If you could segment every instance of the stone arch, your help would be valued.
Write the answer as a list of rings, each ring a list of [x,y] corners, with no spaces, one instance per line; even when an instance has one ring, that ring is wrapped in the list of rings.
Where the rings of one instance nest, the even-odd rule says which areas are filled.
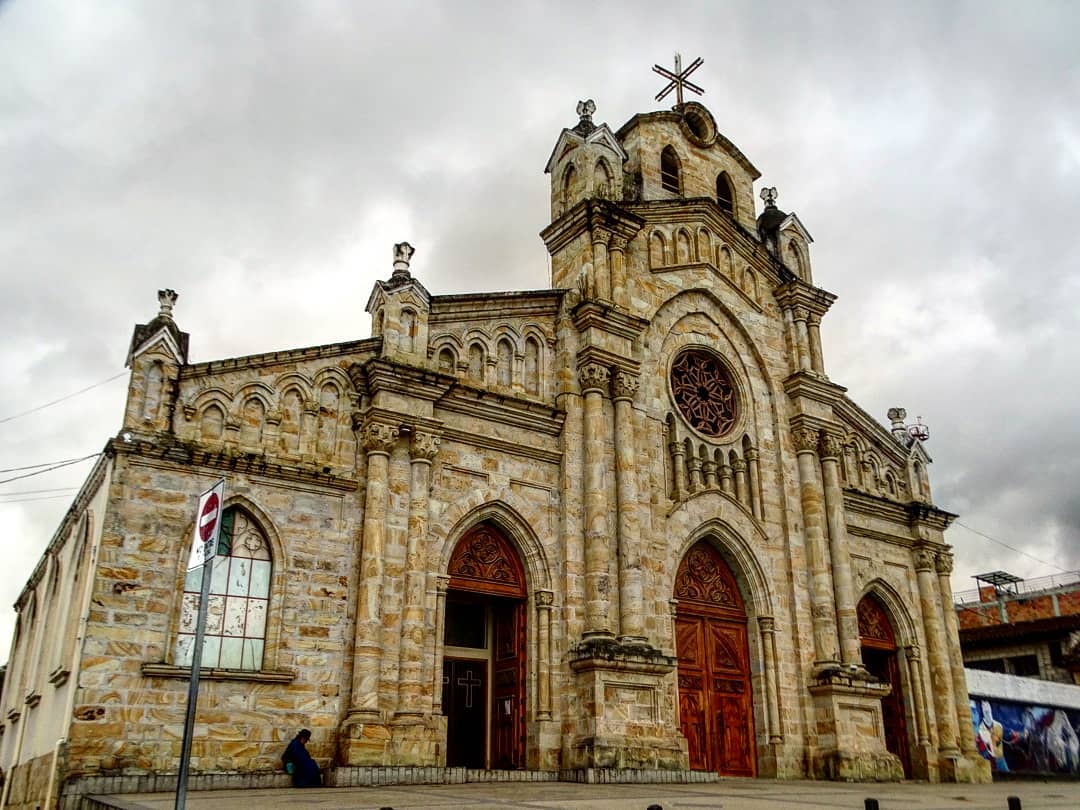
[[[732,254],[728,246],[721,244],[717,250],[717,267],[721,273],[730,279],[733,277],[733,265]]]
[[[456,372],[457,365],[457,361],[455,349],[449,344],[445,344],[435,350],[436,362],[437,367],[440,372],[452,374]]]
[[[666,238],[663,232],[658,229],[654,229],[649,236],[649,264],[650,268],[660,268],[666,266],[667,262],[667,249]]]
[[[697,252],[696,254],[699,261],[708,262],[713,254],[712,249],[712,239],[710,231],[702,225],[697,230],[697,242],[696,246]]]
[[[143,393],[142,418],[145,422],[155,422],[159,413],[164,391],[164,363],[159,360],[153,362],[147,371],[145,385]]]
[[[312,390],[316,386],[322,385],[329,381],[333,381],[337,386],[340,392],[344,395],[354,387],[349,377],[342,369],[332,366],[328,366],[318,370],[314,376]]]
[[[918,636],[916,630],[916,625],[903,599],[892,585],[880,577],[869,581],[864,587],[856,600],[856,605],[867,596],[872,596],[881,604],[889,618],[896,637],[897,647],[907,647],[918,643]]]
[[[593,183],[594,195],[603,198],[609,198],[612,193],[614,176],[605,158],[600,157],[597,161],[594,167]]]
[[[688,229],[681,227],[675,232],[675,264],[681,265],[691,263],[695,261],[694,247],[692,238]]]
[[[509,334],[504,333],[496,340],[496,384],[507,388],[513,385],[515,376],[515,364],[516,346]]]
[[[468,374],[470,378],[479,383],[484,383],[486,375],[486,363],[488,352],[486,345],[482,340],[474,340],[470,342],[468,352]]]
[[[738,581],[748,618],[774,617],[773,586],[753,546],[746,538],[754,538],[758,547],[763,546],[768,536],[755,523],[745,508],[730,497],[710,490],[681,505],[672,516],[669,526],[676,520],[676,513],[684,512],[687,523],[699,520],[693,528],[685,534],[683,542],[669,561],[668,569],[673,577],[678,565],[692,546],[702,540],[708,540],[725,559]],[[725,501],[731,506],[716,508],[717,501]],[[719,512],[722,516],[699,519],[707,515],[715,515]]]
[[[500,492],[486,490],[472,492],[466,497],[451,504],[431,527],[431,541],[438,549],[438,571],[445,572],[457,541],[473,526],[486,521],[492,523],[513,543],[524,567],[529,594],[539,590],[552,590],[552,575],[550,562],[536,532],[523,516],[528,507],[507,489]]]
[[[545,361],[543,343],[537,335],[529,334],[525,341],[524,364],[524,386],[526,393],[539,397],[542,392],[542,383],[544,376]]]
[[[199,436],[201,440],[223,441],[224,437],[224,432],[227,416],[227,409],[216,401],[212,401],[200,410],[199,417]]]
[[[314,381],[308,376],[296,371],[283,374],[277,377],[274,381],[274,389],[282,394],[288,387],[297,387],[300,391],[302,398],[307,399],[312,395],[314,385]]]

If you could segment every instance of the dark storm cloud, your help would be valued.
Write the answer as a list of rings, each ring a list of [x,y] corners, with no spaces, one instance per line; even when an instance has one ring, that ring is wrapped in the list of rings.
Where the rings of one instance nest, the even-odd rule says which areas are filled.
[[[596,98],[598,119],[617,127],[634,113],[655,108],[652,62],[670,63],[672,50],[706,59],[699,76],[721,131],[743,150],[814,234],[814,280],[840,297],[823,326],[829,373],[877,418],[895,404],[931,423],[934,494],[967,524],[1066,568],[1080,567],[1078,430],[1074,427],[1078,276],[1072,230],[1080,219],[1080,64],[1074,48],[1080,15],[1070,3],[573,4],[280,2],[86,4],[19,0],[0,4],[0,314],[5,416],[109,377],[122,368],[132,325],[153,316],[158,287],[179,289],[178,321],[191,334],[194,361],[367,336],[370,322],[362,310],[375,279],[388,276],[391,243],[406,238],[418,247],[413,267],[432,293],[545,287],[547,257],[537,233],[547,222],[549,199],[543,162],[579,98]],[[120,380],[32,417],[0,425],[3,467],[77,456],[96,449],[118,428],[124,393]],[[68,502],[60,500],[0,506],[10,533],[8,574],[0,584],[0,603],[12,603]],[[957,589],[975,569],[998,566],[1027,576],[1053,571],[957,527]],[[85,467],[28,479],[45,487],[79,483]],[[7,649],[11,615],[0,621],[0,649]]]

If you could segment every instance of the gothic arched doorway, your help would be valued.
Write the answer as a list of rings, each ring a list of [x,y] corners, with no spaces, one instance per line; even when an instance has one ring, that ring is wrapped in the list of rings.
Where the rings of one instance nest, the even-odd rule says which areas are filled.
[[[753,708],[750,674],[746,615],[741,596],[732,572],[717,550],[704,540],[692,547],[681,562],[675,580],[674,596],[678,600],[675,623],[681,729],[688,742],[690,768],[742,776],[755,776]]]
[[[882,722],[884,727],[886,748],[900,759],[905,777],[911,778],[911,761],[897,647],[893,627],[883,606],[872,596],[868,594],[861,599],[857,607],[857,613],[863,663],[869,673],[882,682],[892,685],[890,693],[882,698]]]
[[[456,545],[448,566],[450,578],[445,615],[442,710],[447,719],[447,766],[508,769],[524,767],[525,739],[525,575],[519,556],[506,538],[494,526],[484,523],[470,529]]]

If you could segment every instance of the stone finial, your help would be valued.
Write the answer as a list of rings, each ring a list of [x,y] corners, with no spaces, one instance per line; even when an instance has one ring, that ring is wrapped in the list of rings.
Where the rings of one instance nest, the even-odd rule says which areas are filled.
[[[904,408],[895,407],[889,409],[887,413],[888,419],[890,420],[891,432],[895,439],[900,442],[904,442],[907,433],[904,421],[907,415]]]
[[[591,122],[591,118],[596,109],[595,102],[591,99],[586,99],[588,100],[579,101],[577,105],[576,111],[582,121],[587,121]]]
[[[393,255],[394,257],[392,278],[410,278],[410,273],[409,267],[412,255],[415,253],[415,248],[406,242],[394,244]]]
[[[776,207],[776,201],[778,198],[778,191],[776,187],[767,187],[762,189],[759,195],[761,199],[765,202],[766,207]]]
[[[172,311],[178,298],[178,293],[171,289],[159,290],[157,294],[160,308],[158,315],[172,319]]]

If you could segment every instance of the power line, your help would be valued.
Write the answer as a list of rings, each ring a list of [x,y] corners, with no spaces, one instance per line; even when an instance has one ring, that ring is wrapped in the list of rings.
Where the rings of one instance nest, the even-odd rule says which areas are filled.
[[[17,504],[61,498],[70,498],[72,497],[70,493],[65,494],[40,496],[17,499],[7,500],[0,499],[0,506],[11,504]]]
[[[78,487],[62,487],[56,488],[13,491],[4,493],[0,493],[0,498],[6,497],[30,495],[37,495],[45,493],[50,493],[69,492],[78,489]]]
[[[81,458],[66,461],[47,468],[0,480],[0,484],[4,484],[9,482],[39,475],[47,472],[91,459],[100,455],[100,453],[95,453]]]
[[[43,404],[22,412],[11,415],[6,417],[0,418],[0,424],[34,413],[43,409],[67,400],[113,381],[128,374],[128,371],[123,371],[113,376],[91,385],[65,396]]]
[[[81,458],[67,459],[47,462],[12,468],[0,469],[0,473],[18,472],[26,470],[31,470],[54,465],[58,465],[85,460],[86,456]]]
[[[964,524],[956,519],[954,523],[982,537],[1042,564],[1056,569],[1066,574],[1070,571],[1054,563],[1049,562],[1036,557],[1015,547]]]

